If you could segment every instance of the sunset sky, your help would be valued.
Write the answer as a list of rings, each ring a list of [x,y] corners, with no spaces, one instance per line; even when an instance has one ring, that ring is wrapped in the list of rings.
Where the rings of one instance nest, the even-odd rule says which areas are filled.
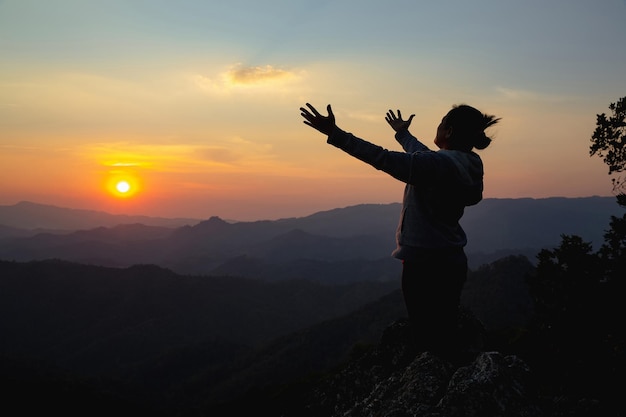
[[[438,123],[453,104],[466,103],[501,118],[492,146],[480,153],[485,165],[485,198],[611,195],[611,183],[601,158],[588,156],[597,113],[608,112],[608,105],[626,95],[626,0],[430,1],[337,0],[333,1],[265,0],[0,0],[0,206],[24,200],[67,207],[156,216],[250,220],[302,216],[318,211],[362,203],[400,202],[403,184],[325,144],[325,137],[302,123],[298,108],[308,101],[322,109],[331,102],[340,127],[389,149],[400,150],[383,116],[388,109],[401,109],[404,115],[416,114],[411,131],[431,147]],[[125,180],[131,191],[120,193],[115,184]]]

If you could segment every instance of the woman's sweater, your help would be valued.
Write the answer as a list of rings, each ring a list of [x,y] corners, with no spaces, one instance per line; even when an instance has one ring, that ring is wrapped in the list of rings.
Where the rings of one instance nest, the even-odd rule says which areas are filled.
[[[476,153],[453,150],[432,151],[406,130],[396,133],[395,138],[403,147],[405,152],[390,151],[359,138],[336,127],[328,137],[327,142],[401,181],[406,183],[400,220],[396,234],[397,247],[392,255],[401,259],[410,259],[416,251],[427,249],[440,249],[465,246],[467,242],[466,235],[459,223],[466,206],[474,205],[482,199],[483,181],[483,167],[481,159]]]

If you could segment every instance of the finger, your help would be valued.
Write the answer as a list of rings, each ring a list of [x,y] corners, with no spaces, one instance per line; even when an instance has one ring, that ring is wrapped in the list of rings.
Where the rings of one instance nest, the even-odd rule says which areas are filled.
[[[304,108],[300,108],[301,112],[301,116],[307,119],[308,120],[313,121],[317,118],[315,117],[321,117],[318,112],[318,116],[316,116]]]
[[[319,128],[315,125],[312,123],[307,121],[303,121],[303,123],[319,131]]]
[[[402,119],[401,112],[398,108],[397,113],[398,119],[402,120],[400,119]]]
[[[328,104],[327,107],[327,111],[329,116],[327,117],[332,118],[334,119],[334,115],[330,104]]]
[[[321,131],[318,127],[313,124],[306,121],[303,122],[303,123],[309,126],[322,133],[325,133]]]
[[[311,104],[307,103],[306,104],[308,108],[309,106],[309,108],[315,116],[321,116],[321,115]]]
[[[408,122],[411,122],[415,115],[416,114],[413,114],[409,117]]]

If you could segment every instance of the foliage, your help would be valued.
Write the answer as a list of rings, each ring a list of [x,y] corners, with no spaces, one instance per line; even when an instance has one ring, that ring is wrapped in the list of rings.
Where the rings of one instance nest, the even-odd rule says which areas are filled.
[[[587,309],[586,303],[591,295],[597,293],[597,288],[599,284],[599,259],[597,254],[593,253],[591,244],[583,241],[581,237],[563,235],[561,245],[553,250],[543,249],[538,255],[538,262],[536,273],[529,278],[530,289],[535,302],[536,315],[541,318],[543,327],[553,329],[560,324],[564,324],[580,318]]]
[[[601,285],[601,267],[598,254],[593,252],[591,244],[583,241],[580,237],[563,235],[561,245],[553,250],[543,249],[538,255],[538,263],[535,273],[528,276],[529,289],[535,304],[535,314],[533,322],[533,331],[540,342],[547,358],[554,355],[549,361],[556,365],[556,360],[563,360],[565,368],[570,359],[582,357],[587,354],[580,349],[586,349],[590,341],[598,339],[590,334],[595,331],[595,324],[598,319],[599,289]]]
[[[591,138],[592,144],[590,148],[590,155],[597,155],[603,158],[604,162],[609,168],[609,175],[626,170],[626,97],[622,97],[615,103],[608,105],[612,113],[609,117],[604,113],[597,115],[596,128]],[[612,178],[614,190],[618,197],[619,205],[626,206],[626,194],[624,193],[626,185],[620,177]]]
[[[605,233],[605,243],[600,249],[599,253],[603,269],[604,276],[603,279],[606,283],[607,299],[608,305],[615,311],[606,318],[608,322],[615,322],[609,326],[621,329],[623,328],[623,319],[626,313],[626,303],[624,303],[624,297],[626,294],[626,213],[621,217],[612,217],[609,230]],[[621,336],[621,351],[624,352],[626,341],[626,331],[621,330]]]
[[[561,244],[557,248],[542,250],[538,255],[538,263],[535,273],[528,277],[529,288],[535,304],[535,314],[531,331],[533,337],[531,354],[554,384],[552,390],[557,391],[592,393],[609,398],[618,394],[611,382],[626,371],[625,349],[626,345],[626,333],[622,321],[626,309],[623,302],[626,278],[626,215],[619,217],[612,216],[609,230],[605,232],[603,245],[595,253],[591,244],[576,236],[563,235]],[[609,175],[626,171],[626,96],[610,104],[611,116],[604,114],[597,115],[597,127],[591,139],[590,154],[602,157],[609,168]],[[626,184],[618,177],[612,179],[614,191],[621,206],[626,207]]]
[[[624,352],[626,333],[621,322],[624,311],[622,293],[615,290],[617,283],[623,287],[623,277],[618,277],[618,266],[623,273],[624,257],[614,258],[615,253],[624,251],[624,235],[615,239],[621,243],[612,246],[605,244],[601,250],[594,252],[591,244],[576,236],[563,236],[560,246],[552,250],[544,249],[538,254],[538,263],[535,273],[528,276],[529,289],[535,303],[535,312],[530,331],[529,360],[539,372],[553,395],[573,394],[594,396],[608,400],[617,393],[610,382],[626,371]],[[616,234],[614,229],[606,235]]]
[[[614,285],[620,282],[623,287],[626,276],[626,214],[621,217],[612,216],[609,230],[605,234],[605,242],[599,252],[602,260],[606,266],[605,279]]]

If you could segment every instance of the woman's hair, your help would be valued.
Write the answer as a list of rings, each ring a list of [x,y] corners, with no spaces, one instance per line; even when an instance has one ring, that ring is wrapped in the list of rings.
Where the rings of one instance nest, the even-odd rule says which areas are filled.
[[[499,122],[501,119],[491,115],[484,114],[475,108],[464,104],[456,105],[450,110],[445,119],[445,126],[453,128],[451,140],[456,148],[469,151],[473,148],[484,149],[491,143],[491,139],[484,132],[487,128]]]

